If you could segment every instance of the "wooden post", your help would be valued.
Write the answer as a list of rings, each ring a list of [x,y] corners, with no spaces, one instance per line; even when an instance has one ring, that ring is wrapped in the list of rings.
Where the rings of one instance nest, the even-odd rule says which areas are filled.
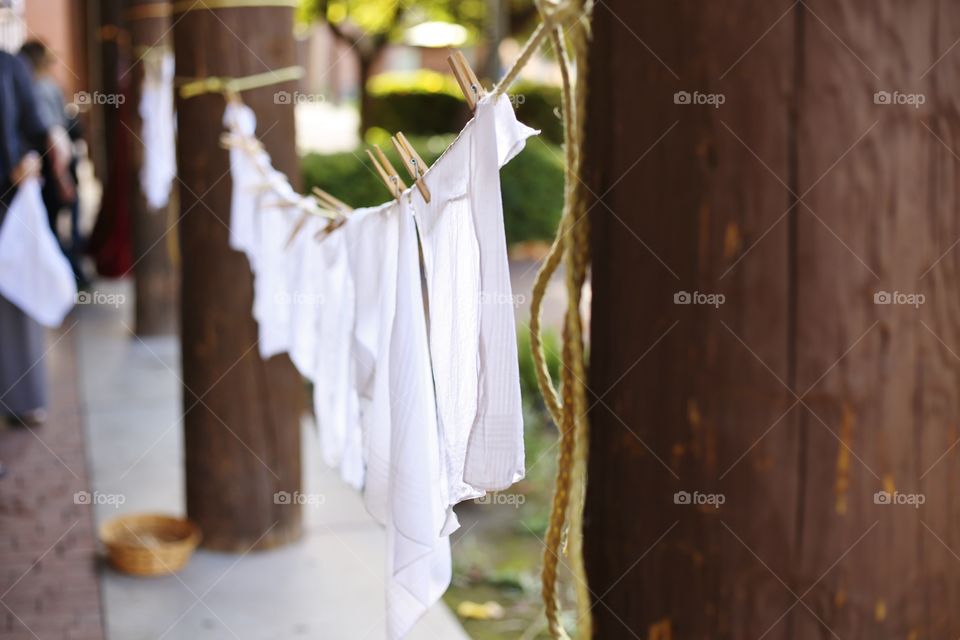
[[[273,494],[300,490],[300,423],[303,383],[286,355],[263,362],[257,350],[257,327],[251,315],[252,279],[246,257],[228,248],[231,188],[227,153],[219,145],[225,101],[221,94],[207,94],[177,101],[179,138],[178,159],[181,181],[182,324],[187,502],[188,514],[202,527],[207,548],[242,551],[253,545],[262,549],[293,541],[301,535],[301,511],[296,505],[278,504]],[[204,10],[199,2],[195,10],[174,17],[174,40],[178,76],[203,78],[213,76],[243,77],[294,64],[293,8],[271,7]],[[294,89],[287,82],[243,93],[243,98],[258,116],[258,132],[276,167],[297,183],[298,169],[292,101],[274,99],[275,92]]]
[[[955,444],[960,408],[956,271],[960,265],[955,188],[960,129],[949,88],[960,67],[960,56],[944,56],[960,24],[956,5],[897,6],[880,13],[870,0],[703,4],[613,0],[596,6],[592,49],[585,180],[600,199],[592,209],[593,297],[590,387],[594,391],[584,549],[594,605],[594,638],[934,638],[960,635],[960,611],[952,605],[960,590],[960,502],[953,498],[960,468]],[[923,496],[923,506],[876,504],[875,493],[884,490]],[[875,304],[874,295],[884,291],[926,295],[923,305]],[[886,104],[877,91],[925,96],[925,104]]]
[[[128,0],[128,21],[134,64],[127,72],[131,75],[130,93],[132,104],[129,110],[131,149],[130,190],[133,237],[134,271],[136,292],[135,329],[139,336],[163,335],[177,333],[178,299],[177,276],[172,249],[176,247],[176,218],[178,189],[175,182],[172,188],[168,205],[161,211],[152,210],[147,203],[141,187],[140,173],[144,157],[150,150],[144,148],[141,131],[142,125],[139,108],[145,63],[165,49],[172,51],[172,37],[170,30],[169,0]]]

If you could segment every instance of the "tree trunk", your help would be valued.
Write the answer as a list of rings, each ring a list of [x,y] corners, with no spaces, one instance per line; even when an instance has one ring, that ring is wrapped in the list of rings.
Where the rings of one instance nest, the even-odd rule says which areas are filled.
[[[97,38],[100,44],[98,60],[100,69],[99,87],[105,95],[117,95],[123,92],[119,77],[122,58],[121,47],[123,43],[123,16],[124,0],[102,0],[98,5],[98,25]],[[105,181],[110,177],[112,163],[116,161],[114,151],[120,126],[119,109],[107,104],[93,105],[91,119],[97,119],[101,135],[90,137],[102,142],[102,147],[92,155],[102,157],[102,164],[98,168]]]
[[[374,63],[379,53],[369,54],[364,53],[358,50],[357,54],[358,62],[358,94],[359,116],[359,134],[362,141],[366,132],[370,125],[371,103],[371,98],[367,88],[367,84],[371,76]]]
[[[500,44],[509,31],[509,6],[505,0],[486,0],[486,8],[487,14],[485,36],[485,48],[482,74],[493,83],[500,79],[502,66],[499,51]]]
[[[960,257],[956,186],[960,129],[949,88],[960,58],[946,52],[960,29],[960,7],[945,2],[878,7],[868,0],[707,3],[614,0],[596,5],[590,68],[585,180],[599,198],[592,210],[593,296],[590,385],[594,394],[584,541],[596,638],[828,638],[861,639],[957,637],[960,633],[960,527],[960,504],[952,494],[960,473],[955,445],[960,414],[960,329],[956,280]],[[924,95],[925,105],[874,103],[877,90]],[[876,491],[923,495],[923,506],[876,504]],[[875,293],[923,293],[925,305],[875,304]]]
[[[172,189],[167,207],[160,211],[152,210],[147,203],[140,185],[140,174],[145,154],[151,151],[144,148],[140,132],[142,128],[139,107],[146,60],[171,46],[172,38],[169,34],[171,18],[160,14],[155,17],[136,19],[128,22],[135,63],[130,71],[131,77],[130,97],[133,103],[130,110],[131,142],[130,192],[133,235],[134,271],[136,292],[135,329],[139,336],[168,335],[177,331],[178,305],[177,274],[171,250],[176,244],[176,184]],[[128,0],[128,8],[133,9],[149,5],[169,7],[169,0]]]
[[[225,101],[222,95],[208,94],[185,100],[178,97],[179,163],[181,183],[182,325],[187,503],[188,514],[201,526],[207,548],[240,551],[281,545],[297,539],[301,533],[300,507],[275,500],[275,492],[298,492],[301,479],[299,422],[303,391],[302,382],[286,355],[262,361],[257,348],[257,327],[251,315],[252,279],[246,258],[228,247],[231,189],[228,155],[219,145]],[[194,10],[174,17],[174,41],[179,77],[243,77],[294,65],[293,9],[278,7]],[[258,132],[276,168],[298,183],[293,104],[273,99],[276,91],[293,90],[290,82],[245,92],[242,97],[258,116]]]

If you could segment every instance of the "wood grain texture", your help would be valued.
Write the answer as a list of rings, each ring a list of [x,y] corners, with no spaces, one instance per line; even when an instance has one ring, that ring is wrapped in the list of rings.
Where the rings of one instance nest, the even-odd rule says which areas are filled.
[[[188,514],[202,526],[206,547],[241,551],[276,546],[297,539],[301,533],[301,510],[295,505],[275,504],[274,492],[299,490],[301,479],[299,416],[302,408],[303,383],[285,354],[263,362],[257,350],[257,327],[252,317],[252,277],[245,257],[227,247],[231,189],[227,152],[219,146],[225,98],[210,94],[177,102],[179,138],[178,163],[182,180],[180,235],[182,262],[182,329]],[[178,76],[199,78],[211,76],[243,77],[294,64],[293,11],[288,8],[245,8],[188,12],[175,21],[174,36]],[[290,82],[243,93],[243,100],[258,114],[258,134],[277,168],[298,184],[292,103],[273,100],[275,92],[294,89]]]
[[[960,261],[957,191],[958,103],[949,85],[960,67],[960,54],[943,55],[960,36],[960,10],[951,3],[894,1],[726,3],[609,1],[596,6],[591,68],[585,180],[597,197],[591,214],[594,258],[590,385],[594,394],[585,540],[597,638],[947,638],[960,636],[960,615],[953,606],[960,588],[956,487],[960,348],[955,280]],[[924,496],[922,507],[874,504],[874,493],[884,489]],[[675,491],[723,495],[721,508],[674,504]],[[681,291],[724,295],[721,306],[676,305],[672,296]],[[925,295],[919,306],[874,304],[877,292]],[[674,103],[676,91],[724,96],[722,105]],[[876,91],[924,96],[922,105],[874,103]]]
[[[136,300],[134,329],[139,336],[170,335],[178,331],[179,303],[178,275],[170,249],[176,241],[176,229],[178,186],[174,181],[168,206],[161,211],[150,210],[139,181],[144,157],[150,150],[144,148],[142,136],[142,121],[139,111],[144,73],[144,60],[139,50],[146,48],[160,49],[171,46],[172,40],[170,16],[129,21],[128,26],[134,58],[124,73],[130,75],[130,97],[129,122],[124,125],[130,127],[131,152],[129,172],[133,241]],[[127,10],[150,4],[166,5],[169,0],[127,0]]]

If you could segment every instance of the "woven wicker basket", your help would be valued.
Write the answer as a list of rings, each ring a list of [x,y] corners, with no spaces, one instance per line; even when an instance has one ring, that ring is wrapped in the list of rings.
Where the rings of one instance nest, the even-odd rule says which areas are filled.
[[[106,548],[110,564],[121,572],[144,576],[174,573],[185,566],[199,543],[201,536],[199,528],[189,520],[157,514],[140,514],[120,516],[104,523],[100,528],[100,537]]]

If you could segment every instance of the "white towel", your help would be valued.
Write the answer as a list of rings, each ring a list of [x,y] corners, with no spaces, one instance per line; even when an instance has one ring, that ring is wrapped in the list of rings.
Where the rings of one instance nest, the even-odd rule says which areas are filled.
[[[294,316],[294,339],[290,356],[305,375],[309,372],[314,384],[314,402],[324,459],[328,465],[340,468],[343,479],[356,488],[361,488],[363,481],[362,446],[356,392],[353,377],[352,347],[354,326],[354,287],[347,260],[347,236],[339,230],[318,241],[314,236],[326,223],[314,218],[300,234],[305,248],[298,294],[303,299]],[[306,362],[300,352],[307,353],[312,348],[312,361]],[[313,326],[310,331],[311,314]]]
[[[229,152],[232,187],[229,244],[232,249],[246,253],[252,269],[256,270],[256,242],[255,223],[260,193],[259,186],[262,181],[254,163],[245,149],[231,148]],[[224,113],[223,124],[232,134],[254,140],[256,126],[256,119],[252,110],[245,105],[235,102],[228,102]]]
[[[491,361],[511,364],[499,383],[509,396],[505,402],[519,403],[519,381],[515,343],[493,344],[486,361],[480,363],[481,311],[486,310],[488,332],[495,320],[501,331],[515,333],[503,224],[500,185],[497,170],[522,150],[527,137],[538,133],[518,122],[507,99],[494,103],[487,97],[477,112],[493,113],[495,135],[488,127],[481,133],[490,140],[476,140],[484,117],[474,118],[424,177],[431,194],[431,203],[425,203],[417,190],[412,192],[423,249],[425,277],[429,294],[429,336],[443,438],[451,509],[445,531],[450,532],[458,527],[452,506],[463,500],[478,497],[491,487],[503,488],[523,476],[522,422],[518,404],[513,417],[494,430],[506,432],[505,446],[495,453],[494,465],[507,458],[510,471],[474,469],[478,484],[466,483],[464,476],[468,445],[479,407],[481,367]],[[483,218],[485,246],[487,286],[482,285],[478,219]],[[477,451],[475,465],[486,464],[484,452]]]
[[[470,185],[471,208],[480,252],[480,318],[478,407],[467,450],[464,480],[473,487],[493,491],[505,489],[524,476],[523,422],[514,312],[500,190],[499,167],[522,149],[524,139],[533,132],[517,122],[510,101],[503,96],[488,95],[477,104],[471,150]]]
[[[439,433],[422,292],[417,234],[408,201],[405,197],[396,214],[399,226],[396,274],[396,304],[390,342],[389,369],[389,390],[391,399],[389,484],[390,518],[388,522],[388,554],[392,559],[392,581],[387,593],[388,637],[394,639],[403,637],[424,612],[439,599],[449,585],[452,573],[448,537],[441,534],[446,517],[448,500],[442,466]]]
[[[0,227],[0,294],[42,325],[53,328],[59,326],[76,301],[77,295],[76,283],[70,264],[62,252],[49,224],[42,198],[40,184],[37,178],[29,178],[20,184]]]
[[[290,286],[292,299],[296,311],[291,318],[290,359],[302,375],[313,383],[317,374],[317,367],[322,361],[322,354],[318,353],[321,311],[324,303],[329,297],[332,303],[337,301],[338,295],[328,291],[325,281],[327,257],[323,252],[330,245],[322,245],[314,238],[324,227],[327,221],[310,215],[286,251],[289,260],[293,261]]]
[[[391,402],[389,368],[390,356],[390,339],[393,325],[396,301],[398,245],[398,204],[389,203],[380,207],[355,211],[344,228],[336,232],[346,234],[350,270],[355,289],[354,337],[352,346],[355,382],[358,398],[365,470],[364,498],[367,509],[380,523],[386,524],[389,517],[390,454],[391,438]]]
[[[140,175],[141,186],[149,208],[155,212],[166,207],[177,171],[176,162],[176,131],[174,101],[174,56],[172,52],[165,52],[156,59],[149,59],[145,63],[139,111],[142,122],[141,136],[143,145],[143,158]]]
[[[259,336],[258,346],[261,357],[266,359],[290,351],[293,335],[293,318],[299,303],[295,286],[299,265],[299,256],[296,245],[288,250],[286,245],[295,224],[296,211],[280,206],[280,201],[268,193],[262,200],[263,209],[255,212],[255,260],[250,263],[254,268],[254,290],[253,315],[258,324]]]

